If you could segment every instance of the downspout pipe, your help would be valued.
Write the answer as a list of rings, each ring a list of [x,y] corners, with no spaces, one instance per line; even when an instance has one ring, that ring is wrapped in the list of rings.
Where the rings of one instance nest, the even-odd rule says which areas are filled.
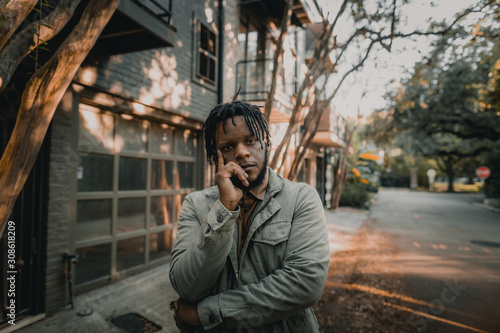
[[[223,95],[224,61],[224,28],[225,22],[224,15],[223,0],[218,0],[218,9],[219,13],[218,17],[219,29],[218,65],[217,88],[217,104],[223,104],[223,99],[224,93]]]

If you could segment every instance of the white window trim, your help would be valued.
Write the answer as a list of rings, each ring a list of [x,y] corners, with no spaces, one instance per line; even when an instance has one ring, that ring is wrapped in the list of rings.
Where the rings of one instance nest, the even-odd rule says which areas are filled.
[[[193,28],[192,69],[192,81],[210,90],[217,91],[218,72],[219,54],[219,33],[210,28],[210,25],[203,22],[197,18],[193,16]],[[213,81],[203,75],[199,74],[200,65],[199,61],[199,55],[202,50],[200,45],[201,41],[200,37],[201,31],[201,25],[205,26],[205,27],[215,35],[215,56],[211,55],[206,51],[203,52],[215,61],[215,80]]]

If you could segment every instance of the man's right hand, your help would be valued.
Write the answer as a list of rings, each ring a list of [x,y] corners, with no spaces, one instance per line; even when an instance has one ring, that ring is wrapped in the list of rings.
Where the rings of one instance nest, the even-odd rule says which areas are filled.
[[[228,210],[233,211],[235,210],[239,202],[243,196],[243,191],[239,188],[235,186],[231,180],[231,176],[236,176],[243,184],[245,186],[249,186],[248,176],[244,170],[238,165],[231,161],[224,165],[224,159],[221,151],[218,148],[217,152],[218,158],[218,171],[215,178],[220,194],[220,201]]]

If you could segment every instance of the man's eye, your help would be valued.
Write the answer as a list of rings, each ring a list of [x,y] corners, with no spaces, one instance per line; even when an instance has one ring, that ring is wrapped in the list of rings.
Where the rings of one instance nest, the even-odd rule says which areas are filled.
[[[232,146],[228,145],[229,146],[224,146],[223,149],[224,151],[228,151],[231,150]]]
[[[247,139],[247,143],[250,144],[254,143],[256,140],[254,139]]]

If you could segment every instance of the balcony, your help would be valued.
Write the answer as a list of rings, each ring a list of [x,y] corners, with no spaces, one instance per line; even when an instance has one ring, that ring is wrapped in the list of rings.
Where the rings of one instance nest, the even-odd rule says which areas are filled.
[[[103,31],[96,44],[96,49],[107,55],[119,54],[163,47],[170,47],[174,45],[176,38],[176,29],[170,24],[172,13],[172,0],[122,0],[114,14]]]
[[[260,59],[258,60],[253,60],[239,61],[236,66],[237,77],[236,84],[236,89],[240,89],[240,99],[246,101],[259,105],[263,105],[270,89],[273,66],[273,59]],[[296,91],[297,87],[297,81],[293,71],[286,71],[284,66],[281,65],[278,72],[276,91],[274,98],[273,112],[279,112],[288,115],[293,107],[291,100],[293,95]]]
[[[293,5],[293,10],[291,20],[291,25],[301,26],[314,22],[318,22],[321,18],[321,16],[314,0],[294,0]],[[286,3],[286,1],[280,0],[241,0],[241,4],[242,8],[247,7],[252,9],[256,12],[277,20],[281,20]]]
[[[314,24],[309,24],[306,28],[306,36],[305,57],[305,61],[308,66],[312,65],[314,61],[313,57],[316,45],[324,31],[325,27],[322,23],[318,23]],[[336,72],[336,68],[332,69],[336,56],[336,51],[332,51],[326,59],[326,70],[330,70],[332,74]],[[336,43],[335,37],[333,35],[329,43]]]
[[[312,140],[312,143],[319,146],[328,147],[343,147],[345,143],[345,121],[343,117],[335,113],[330,104],[326,105],[324,102],[320,102],[320,107],[326,108],[323,114],[318,128],[315,135]]]

